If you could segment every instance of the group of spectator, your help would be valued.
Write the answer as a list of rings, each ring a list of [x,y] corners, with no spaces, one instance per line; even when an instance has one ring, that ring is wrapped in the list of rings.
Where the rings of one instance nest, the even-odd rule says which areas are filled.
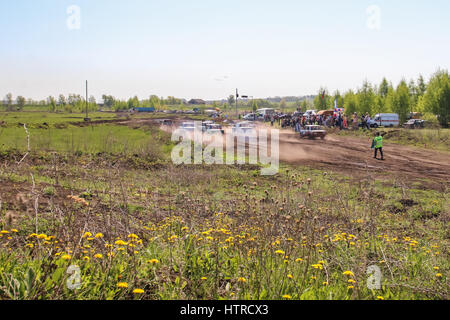
[[[286,115],[276,114],[269,116],[265,116],[265,122],[271,122],[272,127],[276,121],[283,128],[288,128],[290,127],[298,131],[308,125],[319,125],[331,128],[338,128],[341,130],[346,130],[350,128],[356,130],[360,127],[370,129],[370,122],[371,118],[368,113],[361,115],[359,118],[356,112],[350,117],[340,112],[329,115],[294,115]]]
[[[337,113],[337,114],[325,116],[323,115],[314,115],[306,116],[308,115],[294,116],[286,116],[282,118],[278,118],[279,125],[283,128],[291,127],[298,131],[308,125],[318,125],[325,126],[331,128],[338,128],[341,130],[345,130],[349,128],[349,124],[348,117],[341,113]]]

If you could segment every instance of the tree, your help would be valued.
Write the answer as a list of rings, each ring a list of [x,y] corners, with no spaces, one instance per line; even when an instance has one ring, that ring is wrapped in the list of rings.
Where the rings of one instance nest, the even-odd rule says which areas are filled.
[[[440,123],[443,127],[448,128],[450,119],[450,83],[448,70],[438,70],[432,77],[429,82],[426,92],[423,97],[423,102],[425,110],[433,113],[437,116]]]
[[[66,106],[67,102],[65,96],[62,94],[60,94],[58,100],[58,104],[62,107],[64,108]]]
[[[410,98],[410,94],[408,86],[405,80],[402,80],[399,85],[398,85],[394,96],[392,108],[392,111],[398,114],[400,119],[400,123],[404,123],[406,121],[408,114],[410,111],[410,105],[411,103]]]
[[[415,111],[418,100],[418,91],[415,83],[414,80],[411,80],[408,85],[409,92],[410,96],[410,112],[414,112]]]
[[[344,100],[339,91],[340,90],[336,90],[332,99],[333,107],[334,105],[335,100],[336,102],[337,108],[343,108],[344,106]]]
[[[227,100],[228,104],[231,106],[235,104],[235,97],[234,95],[230,95]]]
[[[152,107],[156,109],[160,109],[161,107],[161,103],[159,97],[155,95],[151,95],[149,101],[150,99],[150,107]]]
[[[9,93],[6,95],[7,111],[12,111],[13,106],[12,105],[12,101],[13,97],[11,93]]]
[[[320,88],[318,95],[314,98],[314,106],[317,111],[326,110],[328,109],[328,97],[327,90],[324,88]]]
[[[357,98],[358,108],[357,108],[360,114],[364,114],[367,113],[372,114],[372,109],[375,103],[375,94],[371,84],[366,80],[365,80],[361,89],[358,90]]]
[[[102,98],[104,102],[104,104],[107,108],[112,109],[115,103],[115,98],[111,95],[102,95]]]
[[[128,107],[128,109],[131,109],[139,107],[140,103],[138,98],[139,97],[135,96],[134,97],[129,99],[127,103]]]
[[[382,98],[386,98],[389,91],[390,86],[385,77],[382,81],[379,88],[378,93]]]
[[[307,100],[306,99],[302,101],[300,105],[301,112],[306,112],[308,110],[309,104]]]
[[[22,96],[18,96],[17,99],[17,110],[22,110],[25,105],[26,101],[26,99]]]
[[[417,95],[420,97],[424,95],[426,91],[427,87],[427,86],[422,75],[420,75],[417,81]]]
[[[253,113],[257,113],[256,112],[258,109],[258,105],[257,100],[252,100],[252,107]]]
[[[284,99],[282,99],[280,103],[280,108],[282,112],[283,114],[286,107],[287,107],[286,100]]]
[[[392,84],[389,83],[384,77],[377,91],[378,92],[375,103],[375,107],[378,111],[378,113],[384,112],[388,110],[389,109],[387,101],[387,96],[388,98],[389,92],[393,90]]]
[[[49,111],[52,112],[56,112],[56,110],[57,106],[55,98],[51,96],[50,95],[47,99],[49,107]]]
[[[345,114],[350,115],[355,114],[353,113],[357,112],[357,98],[355,94],[352,90],[349,90],[344,96],[344,102]]]
[[[89,110],[97,111],[98,109],[97,103],[95,98],[92,94],[89,98],[88,103]]]

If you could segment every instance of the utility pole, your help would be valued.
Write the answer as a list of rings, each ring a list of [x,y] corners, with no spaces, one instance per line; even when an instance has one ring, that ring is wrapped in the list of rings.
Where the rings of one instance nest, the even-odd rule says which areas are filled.
[[[238,90],[236,87],[236,102],[235,100],[236,106],[236,116],[238,119],[238,99],[239,97]]]
[[[88,114],[88,103],[89,105],[88,96],[88,82],[86,79],[86,118],[83,120],[87,122],[90,121]]]

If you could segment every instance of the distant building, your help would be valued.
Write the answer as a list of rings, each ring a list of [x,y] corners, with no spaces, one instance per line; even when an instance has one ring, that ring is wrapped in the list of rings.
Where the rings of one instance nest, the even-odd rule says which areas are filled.
[[[191,99],[189,102],[189,104],[194,105],[206,105],[206,102],[204,100],[200,99]]]

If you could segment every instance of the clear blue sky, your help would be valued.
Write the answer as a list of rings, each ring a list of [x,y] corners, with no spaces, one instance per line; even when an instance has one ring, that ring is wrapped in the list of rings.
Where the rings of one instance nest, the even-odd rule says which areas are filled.
[[[38,99],[53,95],[83,92],[83,81],[89,79],[92,94],[99,98],[105,93],[124,98],[135,95],[145,99],[150,95],[213,99],[226,98],[237,86],[242,93],[259,97],[316,94],[320,86],[326,86],[330,91],[357,88],[365,79],[378,84],[384,76],[396,83],[403,77],[415,78],[422,73],[427,79],[439,67],[448,69],[450,57],[450,2],[446,0],[372,0],[320,0],[314,1],[290,0],[188,0],[24,0],[8,1],[0,1],[0,36],[2,44],[0,52],[0,97],[4,97],[8,92]],[[371,5],[377,5],[381,10],[381,30],[374,30],[367,27],[369,16],[365,10]],[[77,4],[81,9],[81,29],[69,31],[67,8]]]

